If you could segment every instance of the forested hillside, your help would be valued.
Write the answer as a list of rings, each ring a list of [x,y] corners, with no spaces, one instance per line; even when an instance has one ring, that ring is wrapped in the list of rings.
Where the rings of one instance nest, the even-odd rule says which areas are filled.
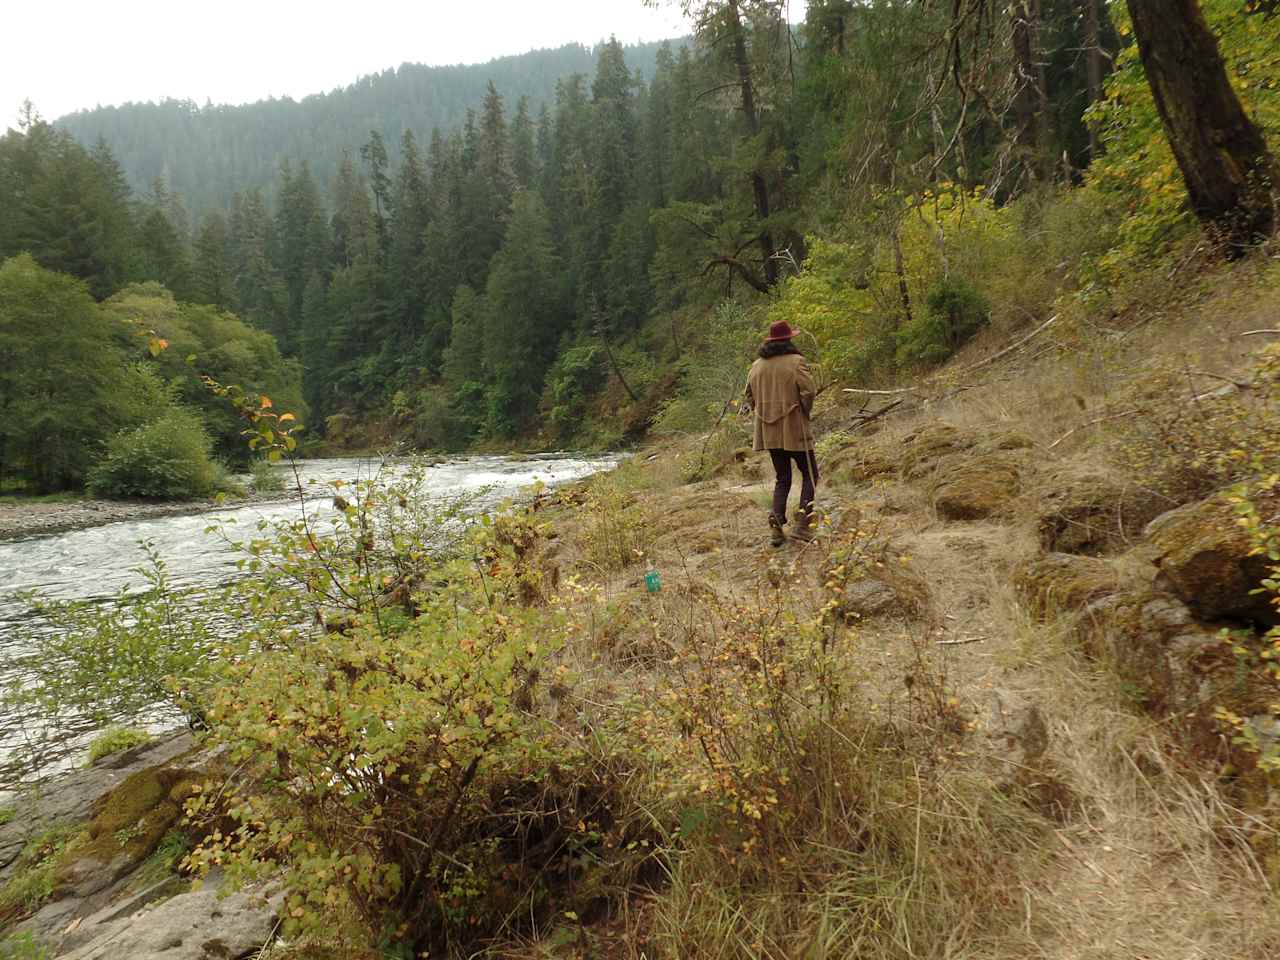
[[[803,25],[790,27],[778,2],[693,3],[694,44],[658,46],[650,73],[635,69],[616,40],[595,51],[593,73],[560,76],[546,105],[493,79],[458,127],[385,133],[386,114],[358,100],[397,88],[389,76],[335,96],[353,98],[344,130],[364,130],[350,150],[336,141],[274,159],[272,188],[242,183],[227,206],[194,215],[165,181],[132,195],[113,143],[100,139],[90,150],[34,117],[0,141],[0,255],[30,252],[44,266],[80,277],[100,299],[137,280],[159,281],[176,299],[229,311],[274,337],[283,356],[301,363],[311,436],[347,450],[402,439],[420,448],[617,445],[650,429],[687,429],[731,398],[754,331],[769,318],[788,318],[806,329],[827,376],[866,387],[942,362],[983,328],[1006,332],[1061,312],[1123,308],[1125,282],[1208,223],[1213,242],[1240,256],[1265,229],[1265,141],[1276,125],[1275,18],[1269,6],[1207,0],[1201,42],[1220,43],[1226,64],[1208,112],[1188,114],[1192,132],[1217,122],[1235,151],[1226,165],[1166,134],[1169,106],[1196,100],[1171,77],[1157,99],[1141,62],[1126,4],[1051,0],[999,10],[981,0],[950,7],[907,0],[812,2]],[[233,135],[199,148],[213,157],[237,152]],[[164,150],[191,138],[165,133]],[[1189,204],[1184,182],[1200,185]]]
[[[234,193],[256,186],[270,192],[282,159],[307,158],[320,184],[329,184],[338,173],[343,149],[356,149],[376,129],[387,143],[397,143],[407,129],[422,135],[436,128],[447,131],[461,126],[468,109],[479,107],[490,80],[514,99],[526,95],[535,111],[553,100],[557,81],[575,73],[592,74],[601,49],[572,44],[553,50],[541,50],[480,64],[432,67],[409,63],[362,78],[348,86],[301,99],[270,99],[242,106],[204,105],[178,100],[99,107],[62,117],[56,122],[88,147],[102,137],[110,144],[133,190],[143,194],[161,177],[195,214],[226,206]],[[658,44],[626,47],[627,66],[636,74],[652,78]]]

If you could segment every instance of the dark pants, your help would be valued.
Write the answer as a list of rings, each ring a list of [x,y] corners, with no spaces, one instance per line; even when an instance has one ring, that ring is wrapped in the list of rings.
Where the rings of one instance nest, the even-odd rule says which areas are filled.
[[[782,522],[786,522],[786,510],[792,482],[792,465],[793,461],[799,468],[802,479],[800,499],[800,510],[806,513],[810,512],[815,496],[815,486],[818,480],[818,470],[816,456],[813,451],[803,452],[776,450],[769,450],[776,477],[772,511]]]

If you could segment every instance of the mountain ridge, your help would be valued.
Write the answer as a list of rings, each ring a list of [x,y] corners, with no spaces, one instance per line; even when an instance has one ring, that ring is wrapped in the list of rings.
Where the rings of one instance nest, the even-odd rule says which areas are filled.
[[[572,43],[498,58],[483,63],[433,66],[409,62],[358,78],[348,85],[296,99],[268,97],[248,104],[198,106],[193,100],[172,98],[99,107],[67,114],[54,122],[88,147],[101,138],[110,146],[134,191],[145,195],[161,177],[195,215],[212,208],[226,208],[235,192],[256,187],[271,191],[281,161],[307,161],[322,185],[336,175],[344,148],[355,154],[374,129],[390,144],[398,142],[407,129],[424,145],[435,127],[445,132],[463,124],[467,111],[478,107],[491,80],[513,110],[521,96],[528,96],[532,114],[553,99],[557,81],[574,73],[593,73],[601,47]],[[650,79],[658,51],[663,43],[683,44],[684,38],[625,46],[627,63],[632,73]]]

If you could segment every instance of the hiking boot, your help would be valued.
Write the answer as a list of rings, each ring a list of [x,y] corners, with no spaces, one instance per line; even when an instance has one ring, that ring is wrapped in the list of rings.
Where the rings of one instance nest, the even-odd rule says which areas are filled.
[[[791,533],[792,538],[800,542],[811,543],[816,539],[816,511],[812,510],[807,511],[803,510],[798,511]]]
[[[770,513],[768,519],[771,534],[770,543],[772,547],[781,547],[786,541],[786,535],[783,529],[784,523],[782,519],[776,514]]]

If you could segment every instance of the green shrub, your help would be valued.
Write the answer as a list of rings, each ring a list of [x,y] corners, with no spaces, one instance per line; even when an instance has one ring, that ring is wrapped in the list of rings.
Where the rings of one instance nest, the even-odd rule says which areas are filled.
[[[112,726],[94,739],[89,746],[89,763],[92,764],[107,756],[127,750],[150,741],[152,736],[145,731],[133,728]]]
[[[680,383],[676,393],[662,408],[654,423],[654,431],[660,435],[703,431],[725,416],[727,405],[742,399],[754,347],[758,345],[761,334],[756,319],[740,305],[731,301],[720,304],[705,326],[700,341],[689,347],[680,362]]]
[[[549,419],[561,439],[568,439],[580,430],[585,412],[586,398],[603,386],[605,375],[602,351],[597,345],[587,343],[573,347],[566,351],[553,366],[548,376],[546,392],[550,407]]]
[[[188,801],[189,815],[219,825],[187,859],[194,869],[223,865],[235,881],[278,866],[287,893],[283,916],[286,936],[325,938],[352,927],[342,911],[352,911],[365,922],[372,938],[441,955],[458,955],[519,917],[547,919],[544,904],[551,873],[605,848],[593,807],[574,800],[574,783],[584,783],[581,752],[545,716],[555,677],[552,658],[568,636],[562,616],[528,591],[529,557],[539,533],[530,513],[475,525],[448,545],[439,545],[440,523],[420,526],[406,492],[363,483],[342,488],[343,506],[328,531],[285,522],[248,546],[252,575],[234,585],[236,599],[256,615],[233,642],[240,655],[227,655],[208,715],[214,739],[226,746],[230,765],[246,764],[263,790],[231,801],[208,790]],[[613,851],[625,848],[620,836],[610,836]]]
[[[211,676],[220,669],[219,644],[213,631],[206,628],[206,613],[215,617],[222,597],[193,598],[172,590],[165,565],[149,542],[142,543],[149,564],[136,570],[148,582],[148,590],[122,590],[111,603],[34,600],[33,611],[41,626],[31,631],[33,649],[26,683],[0,692],[0,707],[20,706],[47,719],[48,736],[55,736],[61,720],[72,714],[104,719],[137,716],[161,704],[188,715],[193,722],[201,719],[199,704]],[[48,744],[34,736],[26,748],[37,752]]]
[[[1216,380],[1202,378],[1178,364],[1166,361],[1151,363],[1117,399],[1115,415],[1119,420],[1117,458],[1135,480],[1173,506],[1199,499],[1227,486],[1256,476],[1280,472],[1280,345],[1272,345],[1256,353],[1249,391],[1226,389]]]
[[[940,363],[952,355],[977,332],[990,316],[990,304],[978,290],[962,279],[951,277],[939,281],[928,293],[923,314],[918,313],[898,334],[897,357],[902,362]]]
[[[584,510],[587,519],[582,535],[586,559],[600,570],[610,572],[624,569],[640,561],[651,540],[652,519],[639,500],[620,483],[609,477],[593,483]]]
[[[119,433],[109,442],[106,455],[88,474],[88,490],[96,496],[111,498],[186,499],[207,496],[216,491],[217,471],[210,457],[211,443],[202,423],[196,415],[186,410],[176,409],[151,422],[133,430]]]

